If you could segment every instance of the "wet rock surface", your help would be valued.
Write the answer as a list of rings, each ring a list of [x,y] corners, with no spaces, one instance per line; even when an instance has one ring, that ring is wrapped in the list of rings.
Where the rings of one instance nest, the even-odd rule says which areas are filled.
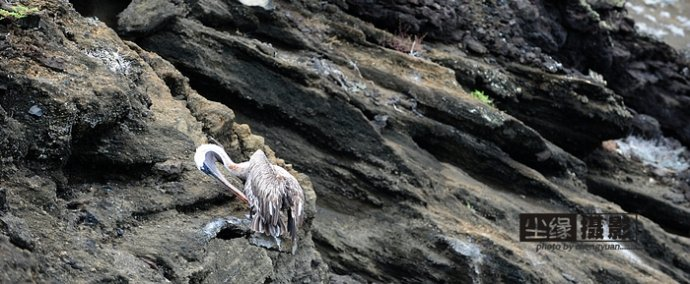
[[[467,1],[399,1],[376,5],[363,1],[278,1],[271,11],[230,1],[133,0],[109,27],[93,18],[83,18],[66,1],[33,1],[41,10],[29,25],[9,20],[0,23],[6,41],[0,47],[0,179],[0,281],[234,283],[488,282],[689,282],[690,227],[682,183],[669,178],[650,185],[645,166],[600,149],[601,141],[626,136],[636,111],[656,118],[662,131],[689,145],[684,133],[688,83],[681,70],[684,63],[670,47],[634,35],[618,1],[541,2],[509,1],[484,4]],[[294,173],[305,190],[307,220],[300,233],[300,247],[296,255],[264,248],[241,223],[248,208],[194,167],[192,157],[195,146],[211,138],[224,145],[234,160],[246,160],[257,148]],[[535,244],[518,242],[518,214],[546,212],[637,212],[641,251],[535,251]],[[386,48],[401,26],[408,35],[426,35],[423,48],[398,51]],[[483,90],[495,101],[493,107],[469,95],[473,89]],[[590,69],[604,76],[584,75]]]

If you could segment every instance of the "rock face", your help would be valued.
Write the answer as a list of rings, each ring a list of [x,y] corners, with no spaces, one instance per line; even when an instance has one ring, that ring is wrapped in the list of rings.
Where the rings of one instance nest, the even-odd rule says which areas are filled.
[[[0,191],[0,282],[106,282],[245,283],[488,282],[690,282],[690,229],[687,222],[660,223],[666,208],[683,219],[688,203],[641,209],[621,192],[643,186],[650,175],[643,166],[597,149],[602,141],[626,135],[635,110],[657,118],[662,129],[684,141],[681,108],[687,101],[687,82],[680,59],[662,44],[635,36],[616,1],[565,1],[499,1],[491,5],[469,1],[400,1],[372,4],[367,1],[276,1],[274,10],[246,6],[234,1],[133,0],[118,17],[116,32],[94,18],[83,18],[64,0],[33,1],[43,11],[24,20],[4,20],[0,25],[5,40],[0,43],[0,161],[2,165]],[[295,256],[254,246],[241,234],[228,230],[209,240],[202,231],[206,223],[229,214],[242,218],[248,209],[193,166],[192,157],[196,145],[212,137],[225,146],[234,160],[243,160],[260,148],[279,164],[291,163],[308,197],[307,221],[300,235],[300,248]],[[637,222],[642,250],[631,252],[535,251],[535,244],[518,242],[518,214],[546,212],[640,212]],[[626,91],[654,90],[672,108],[665,118],[643,102],[652,99],[640,93],[632,99]],[[467,92],[482,89],[494,100],[495,107],[482,103]],[[405,47],[403,53],[387,48],[393,40]],[[671,181],[655,185],[657,191],[671,190]],[[643,65],[645,81],[632,76]],[[660,194],[642,195],[648,200],[660,200]],[[402,25],[409,36],[394,35]],[[616,171],[629,172],[632,183]],[[584,75],[590,69],[604,76]],[[645,53],[632,49],[641,44]]]
[[[1,83],[2,129],[7,134],[2,145],[3,179],[0,194],[0,243],[2,251],[0,282],[36,281],[41,282],[166,282],[218,283],[231,279],[240,283],[272,280],[279,282],[325,282],[327,268],[314,247],[307,221],[299,253],[294,257],[252,246],[245,238],[228,237],[208,241],[200,231],[212,218],[246,211],[231,195],[200,173],[190,161],[196,145],[205,142],[207,133],[226,145],[230,153],[239,160],[258,148],[273,154],[246,126],[235,124],[233,112],[225,106],[208,101],[190,88],[187,80],[169,63],[129,42],[122,41],[114,31],[96,20],[83,18],[64,1],[42,1],[40,7],[43,12],[23,22],[5,23],[3,27],[8,34],[2,54]],[[313,216],[314,193],[306,177],[300,176],[308,198],[308,215]]]

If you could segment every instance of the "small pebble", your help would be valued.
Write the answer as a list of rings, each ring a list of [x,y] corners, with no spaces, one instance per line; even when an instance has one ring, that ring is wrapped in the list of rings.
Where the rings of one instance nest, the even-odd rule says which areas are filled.
[[[29,110],[29,114],[34,115],[34,116],[39,117],[43,116],[44,112],[39,106],[35,105],[33,105]]]

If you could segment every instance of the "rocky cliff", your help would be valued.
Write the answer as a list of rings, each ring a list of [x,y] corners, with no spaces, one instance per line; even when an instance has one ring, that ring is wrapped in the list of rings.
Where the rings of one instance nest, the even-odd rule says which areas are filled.
[[[23,19],[0,19],[0,247],[0,282],[189,283],[383,283],[587,282],[690,282],[690,192],[681,172],[660,176],[641,162],[628,159],[602,147],[602,141],[628,136],[634,115],[645,114],[658,119],[660,131],[690,146],[690,74],[687,62],[666,44],[636,35],[620,1],[372,1],[276,1],[267,9],[230,0],[134,0],[125,5],[116,0],[100,6],[88,1],[37,0],[26,4],[41,10]],[[248,209],[228,192],[196,169],[192,159],[194,148],[212,138],[225,146],[233,160],[244,160],[257,149],[264,149],[275,162],[292,170],[306,191],[308,218],[300,233],[300,248],[296,256],[253,246],[244,235],[228,229],[209,239],[201,229],[213,219],[230,215],[242,218]],[[536,251],[534,243],[518,242],[519,213],[638,212],[636,233],[641,251]],[[472,90],[481,90],[494,101],[490,105],[470,95]]]

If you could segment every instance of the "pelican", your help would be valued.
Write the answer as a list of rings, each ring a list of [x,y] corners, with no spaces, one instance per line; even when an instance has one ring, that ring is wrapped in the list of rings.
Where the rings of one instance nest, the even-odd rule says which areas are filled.
[[[263,151],[259,150],[252,154],[248,162],[234,163],[221,146],[210,144],[203,144],[196,149],[194,159],[198,169],[216,179],[226,186],[239,198],[248,203],[250,209],[251,229],[258,233],[262,233],[275,239],[280,250],[280,237],[289,231],[292,241],[292,253],[296,253],[297,245],[297,229],[303,222],[304,193],[297,180],[286,170],[279,166],[271,164]],[[243,193],[226,180],[216,166],[216,162],[221,162],[230,173],[245,181]],[[287,225],[284,221],[283,210],[287,211]]]

